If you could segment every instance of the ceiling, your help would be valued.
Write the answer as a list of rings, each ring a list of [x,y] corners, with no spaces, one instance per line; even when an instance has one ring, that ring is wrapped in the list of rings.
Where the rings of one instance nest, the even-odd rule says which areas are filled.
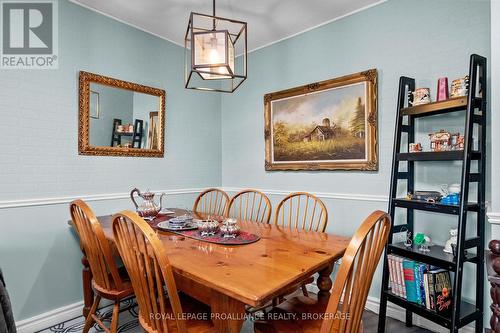
[[[248,25],[248,47],[250,51],[254,50],[360,10],[385,1],[377,0],[216,0],[216,14],[223,17],[246,21]],[[201,13],[212,14],[212,0],[206,0],[95,0],[69,0],[75,3],[96,11],[183,46],[190,11]]]

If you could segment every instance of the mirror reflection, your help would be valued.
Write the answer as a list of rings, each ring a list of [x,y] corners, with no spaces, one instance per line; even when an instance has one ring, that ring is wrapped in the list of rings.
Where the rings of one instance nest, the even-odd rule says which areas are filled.
[[[96,83],[91,83],[90,88],[89,111],[89,140],[91,146],[152,149],[158,149],[158,112],[160,105],[159,97],[152,95],[104,85]]]

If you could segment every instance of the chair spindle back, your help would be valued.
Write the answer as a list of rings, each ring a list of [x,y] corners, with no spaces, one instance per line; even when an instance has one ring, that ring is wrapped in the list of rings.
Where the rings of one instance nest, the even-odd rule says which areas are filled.
[[[342,259],[342,263],[338,272],[329,302],[327,307],[325,319],[322,324],[320,332],[325,333],[336,332],[340,333],[359,332],[360,328],[361,320],[374,273],[387,241],[390,228],[390,216],[382,211],[375,211],[365,219],[352,238]]]
[[[276,225],[280,225],[311,231],[325,231],[328,219],[328,213],[325,205],[318,197],[306,192],[297,192],[290,194],[279,203],[276,209],[274,222]]]
[[[129,274],[139,308],[139,320],[142,326],[149,332],[169,332],[168,320],[164,316],[169,314],[175,318],[178,332],[186,332],[185,322],[181,320],[183,314],[172,269],[163,246],[155,232],[146,222],[135,213],[130,211],[124,211],[113,216],[113,231],[118,249]],[[167,287],[168,299],[164,292],[164,286]],[[167,311],[169,302],[173,313]]]
[[[204,191],[196,198],[193,209],[194,216],[200,219],[206,219],[209,215],[221,217],[225,215],[227,206],[229,202],[229,197],[226,192],[215,188],[211,188]]]
[[[229,202],[226,216],[246,221],[250,221],[262,223],[269,223],[272,209],[270,200],[265,194],[256,190],[248,189],[240,192],[234,195]]]
[[[76,200],[70,203],[70,213],[80,239],[81,246],[89,263],[93,278],[94,284],[99,288],[108,290],[113,289],[122,289],[122,282],[107,239],[100,224],[89,206],[83,200]]]

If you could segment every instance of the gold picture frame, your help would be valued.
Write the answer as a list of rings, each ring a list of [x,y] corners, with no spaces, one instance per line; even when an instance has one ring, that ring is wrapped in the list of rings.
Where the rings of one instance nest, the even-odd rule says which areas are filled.
[[[79,76],[79,118],[78,141],[78,150],[80,155],[115,156],[155,157],[160,158],[164,157],[165,118],[165,106],[166,94],[164,90],[121,80],[92,73],[80,71]],[[94,146],[90,145],[89,135],[90,119],[90,83],[95,83],[103,85],[150,95],[157,96],[159,101],[158,104],[159,111],[158,116],[158,129],[157,133],[158,139],[158,143],[155,149],[136,148],[101,146]]]
[[[265,125],[265,171],[285,170],[351,170],[374,171],[378,170],[377,133],[377,69],[371,69],[366,71],[264,95]]]

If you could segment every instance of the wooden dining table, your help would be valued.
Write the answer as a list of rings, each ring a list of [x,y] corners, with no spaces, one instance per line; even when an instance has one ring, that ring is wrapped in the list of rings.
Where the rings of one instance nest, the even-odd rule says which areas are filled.
[[[259,235],[261,239],[254,243],[242,245],[220,245],[194,239],[178,234],[158,230],[157,234],[164,245],[174,271],[177,287],[182,292],[210,306],[212,313],[211,317],[218,332],[240,332],[244,321],[247,306],[260,307],[286,292],[305,279],[317,273],[318,301],[328,301],[332,284],[331,275],[335,262],[343,256],[350,239],[342,236],[318,232],[300,230],[276,225],[242,221],[238,221],[239,225],[243,231]],[[92,277],[87,261],[84,256],[82,260],[83,265],[84,315],[88,313],[93,300],[91,281]],[[112,216],[98,217],[108,241],[114,245],[114,238],[112,230]],[[176,216],[186,214],[186,210],[172,209]]]

